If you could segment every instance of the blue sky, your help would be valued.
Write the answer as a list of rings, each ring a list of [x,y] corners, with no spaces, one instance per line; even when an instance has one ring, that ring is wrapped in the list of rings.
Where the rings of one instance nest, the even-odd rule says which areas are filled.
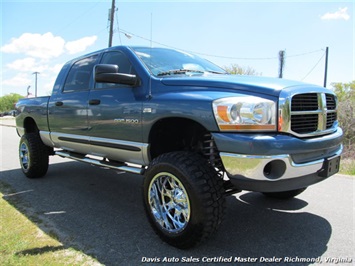
[[[115,32],[112,45],[136,45],[172,47],[195,53],[221,66],[239,65],[243,67],[251,67],[264,76],[278,77],[278,53],[281,49],[286,51],[284,78],[307,82],[323,86],[325,48],[329,46],[328,88],[332,82],[349,82],[355,79],[355,42],[354,1],[176,1],[130,1],[116,0]],[[0,6],[1,10],[1,73],[0,96],[12,93],[26,94],[27,87],[31,85],[30,92],[34,93],[35,81],[33,72],[38,71],[38,95],[49,95],[56,77],[62,65],[67,61],[78,56],[107,47],[108,43],[108,10],[111,6],[111,0],[73,1],[31,1],[1,0]]]

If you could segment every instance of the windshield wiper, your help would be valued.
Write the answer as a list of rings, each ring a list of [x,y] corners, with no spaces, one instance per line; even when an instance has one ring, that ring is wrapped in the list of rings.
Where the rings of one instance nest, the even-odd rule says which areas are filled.
[[[225,72],[211,71],[206,71],[206,72],[214,74],[224,74],[225,75],[230,73]]]
[[[201,73],[206,73],[203,71],[198,70],[182,69],[173,69],[175,70],[171,70],[158,73],[157,76],[173,75],[178,74],[184,74],[188,72]]]

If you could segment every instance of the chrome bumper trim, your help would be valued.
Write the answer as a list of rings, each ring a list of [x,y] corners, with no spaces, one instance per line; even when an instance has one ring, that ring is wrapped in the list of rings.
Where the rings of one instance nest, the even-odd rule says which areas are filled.
[[[289,154],[267,156],[259,155],[249,155],[237,154],[221,152],[220,154],[225,170],[230,178],[238,178],[261,181],[275,181],[292,179],[298,177],[316,173],[321,170],[325,159],[316,160],[311,162],[303,163],[298,164],[294,162]],[[284,172],[279,175],[281,176],[269,176],[265,175],[265,167],[270,163],[275,163],[275,166],[279,165],[284,167]],[[341,155],[343,148],[342,144],[338,151],[332,156],[326,159],[331,159]]]

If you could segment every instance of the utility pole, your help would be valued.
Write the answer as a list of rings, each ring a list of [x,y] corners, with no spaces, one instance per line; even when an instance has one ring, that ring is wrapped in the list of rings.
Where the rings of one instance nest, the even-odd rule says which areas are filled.
[[[41,73],[39,72],[36,71],[36,72],[31,73],[35,75],[35,97],[37,97],[37,75]]]
[[[283,78],[283,71],[285,63],[284,60],[285,62],[284,55],[285,57],[285,52],[286,51],[283,50],[279,51],[279,78]]]
[[[327,80],[328,64],[328,55],[329,49],[330,48],[326,47],[325,63],[325,67],[324,82],[324,86],[325,88],[327,84]]]
[[[110,25],[109,36],[109,40],[108,47],[111,47],[112,46],[113,30],[114,20],[115,4],[115,0],[112,0],[111,11],[110,9],[109,17]]]

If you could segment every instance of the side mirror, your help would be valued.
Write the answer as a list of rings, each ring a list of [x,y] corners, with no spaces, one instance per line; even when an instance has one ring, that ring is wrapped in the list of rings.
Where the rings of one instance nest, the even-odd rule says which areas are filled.
[[[134,86],[138,85],[139,81],[139,80],[136,75],[127,74],[119,73],[118,72],[119,67],[117,65],[109,64],[99,64],[94,66],[94,78],[96,82],[107,83],[114,83],[128,85]]]

